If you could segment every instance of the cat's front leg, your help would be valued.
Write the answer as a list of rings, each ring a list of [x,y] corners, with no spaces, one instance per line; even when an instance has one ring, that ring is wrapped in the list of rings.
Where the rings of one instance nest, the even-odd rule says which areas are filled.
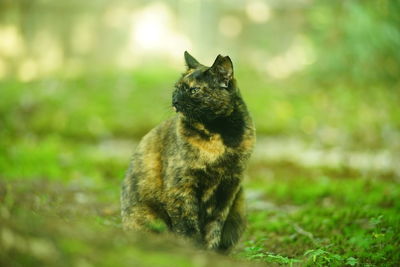
[[[223,190],[218,190],[217,194],[225,193],[226,198],[224,204],[216,208],[213,213],[215,217],[211,220],[205,225],[205,232],[204,239],[207,249],[218,249],[221,245],[221,240],[223,236],[224,231],[224,227],[231,211],[233,205],[238,196],[241,192],[241,187],[237,185],[236,181],[232,180],[231,183],[225,183],[222,185]],[[228,186],[231,185],[231,187]]]
[[[222,253],[228,253],[233,246],[238,242],[246,226],[245,215],[245,206],[243,192],[242,187],[238,192],[233,202],[228,215],[224,223],[222,231],[221,236],[220,242],[218,246],[218,251]]]
[[[171,218],[172,231],[174,232],[192,239],[197,243],[201,243],[201,233],[199,223],[199,216],[198,218],[199,210],[198,201],[192,188],[187,186],[180,186],[175,190],[171,190],[167,196],[168,210],[169,217]]]
[[[218,248],[219,244],[220,244],[222,232],[224,221],[224,217],[226,218],[227,215],[229,211],[229,210],[228,206],[223,212],[224,214],[220,213],[218,217],[205,225],[204,233],[204,243],[206,248],[209,249],[214,249]]]

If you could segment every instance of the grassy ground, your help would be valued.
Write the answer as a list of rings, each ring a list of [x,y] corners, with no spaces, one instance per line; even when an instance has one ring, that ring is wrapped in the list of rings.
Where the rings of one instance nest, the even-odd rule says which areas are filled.
[[[399,262],[400,230],[400,189],[390,177],[371,176],[345,170],[338,172],[321,169],[309,169],[286,162],[252,162],[249,168],[249,175],[246,185],[249,209],[248,229],[232,256],[238,259],[273,263],[327,266],[325,265],[394,266]],[[197,253],[171,238],[128,236],[120,229],[118,200],[119,186],[118,179],[94,184],[90,177],[68,182],[26,178],[2,182],[0,195],[1,205],[0,210],[1,222],[0,257],[4,264],[12,262],[17,266],[56,265],[101,266],[137,264],[143,266],[198,266],[205,264],[224,265],[228,259],[202,253]],[[96,164],[92,167],[106,176],[113,172],[103,163],[104,168]],[[243,262],[228,263],[242,265]]]
[[[284,263],[296,262],[322,266],[331,265],[339,266],[348,265],[372,266],[393,265],[400,262],[398,251],[400,243],[399,233],[400,229],[400,216],[398,215],[400,190],[393,177],[384,177],[378,174],[365,174],[352,170],[335,170],[320,168],[303,168],[290,162],[259,162],[251,165],[250,172],[251,179],[248,183],[247,190],[253,190],[258,193],[257,197],[249,202],[251,210],[249,217],[249,230],[246,235],[243,250],[240,254],[248,258]]]
[[[174,73],[153,70],[129,74],[90,75],[84,78],[71,80],[55,79],[24,83],[6,81],[1,84],[0,99],[0,265],[5,266],[111,266],[225,266],[229,264],[236,266],[271,263],[287,265],[336,266],[397,266],[400,262],[400,199],[399,172],[396,164],[400,144],[398,132],[399,114],[396,110],[398,95],[389,90],[346,90],[339,86],[326,89],[307,88],[306,80],[298,89],[289,81],[276,90],[273,83],[243,71],[240,84],[258,128],[259,141],[248,169],[245,185],[248,199],[248,228],[240,243],[229,258],[191,250],[184,242],[171,237],[145,236],[138,234],[127,235],[121,231],[119,213],[119,186],[135,144],[140,136],[157,123],[173,114],[169,107],[171,86],[176,78]],[[306,147],[316,143],[321,148],[317,158],[323,158],[333,150],[347,149],[350,163],[362,152],[382,151],[385,159],[391,159],[391,166],[383,164],[374,169],[366,169],[344,161],[339,164],[325,164],[318,161],[307,165],[307,153],[301,149],[296,158],[288,147],[291,137],[298,139]],[[262,135],[273,135],[269,142],[263,142]]]

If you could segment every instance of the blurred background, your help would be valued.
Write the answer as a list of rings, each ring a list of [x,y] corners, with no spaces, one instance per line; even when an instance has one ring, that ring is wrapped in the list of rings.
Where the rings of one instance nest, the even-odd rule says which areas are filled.
[[[202,64],[211,65],[217,54],[229,55],[233,59],[237,80],[254,119],[259,139],[264,136],[284,138],[270,154],[281,154],[288,150],[288,138],[293,138],[290,153],[303,154],[304,146],[314,145],[319,148],[334,147],[346,150],[374,151],[372,156],[380,156],[370,163],[371,156],[346,156],[336,151],[325,163],[330,165],[350,164],[367,168],[386,168],[396,172],[393,158],[400,150],[400,114],[398,106],[400,98],[400,39],[399,2],[386,0],[365,2],[355,1],[271,1],[254,0],[216,1],[113,1],[97,0],[85,2],[74,0],[63,3],[48,0],[18,1],[1,0],[0,5],[0,124],[0,134],[6,158],[0,162],[2,168],[7,175],[18,176],[31,162],[21,164],[18,146],[28,145],[34,154],[38,147],[62,150],[63,141],[101,142],[105,140],[136,140],[158,123],[173,115],[170,105],[173,84],[184,70],[183,52],[188,49]],[[34,163],[33,169],[25,172],[31,176],[32,171],[42,174],[46,172]],[[308,161],[320,160],[320,156],[312,157]],[[38,155],[28,156],[34,162]],[[13,164],[24,167],[16,170]],[[111,145],[110,150],[119,150]]]
[[[280,205],[301,205],[315,201],[315,211],[321,200],[329,208],[341,210],[335,200],[342,199],[344,191],[355,196],[342,206],[346,210],[357,201],[377,207],[373,214],[350,216],[348,220],[379,218],[383,211],[379,204],[384,202],[389,212],[400,205],[395,199],[399,196],[400,163],[400,2],[388,0],[366,1],[349,0],[329,1],[301,0],[225,0],[105,1],[0,0],[0,178],[5,184],[32,181],[73,184],[83,190],[73,201],[96,203],[106,198],[106,215],[100,214],[101,222],[113,222],[118,226],[118,203],[119,185],[129,161],[130,154],[141,137],[158,123],[174,115],[171,109],[171,95],[175,81],[184,70],[183,52],[187,50],[204,65],[211,65],[217,54],[228,55],[233,59],[236,79],[255,122],[258,138],[247,179],[250,210],[261,211],[268,217],[273,213],[292,221],[292,213],[278,213]],[[260,241],[261,236],[274,237],[258,221],[266,218],[254,215],[247,238],[245,257],[253,257],[258,250],[280,253],[289,260],[303,253],[290,245],[291,240]],[[275,233],[304,236],[297,226],[290,230],[273,223],[268,230]],[[368,252],[351,258],[366,263],[379,263],[379,259],[365,260],[376,244],[372,241],[361,248]],[[345,265],[355,241],[345,249],[334,251],[343,256]],[[316,241],[304,238],[298,247],[312,248]],[[100,188],[102,193],[93,193],[92,201],[85,195],[94,188]],[[311,213],[307,210],[300,209],[299,218]],[[387,239],[378,242],[395,243],[387,234]],[[313,230],[322,233],[319,223]],[[308,219],[318,221],[314,214]],[[383,257],[391,259],[388,251]]]

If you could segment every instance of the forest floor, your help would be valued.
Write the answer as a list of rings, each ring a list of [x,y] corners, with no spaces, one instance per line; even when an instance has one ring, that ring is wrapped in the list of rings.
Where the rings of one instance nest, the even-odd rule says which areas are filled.
[[[0,184],[0,266],[199,266],[243,266],[263,263],[289,265],[336,266],[397,266],[400,262],[400,205],[399,168],[394,161],[395,155],[390,151],[346,151],[323,147],[287,138],[259,138],[245,178],[248,212],[248,227],[242,239],[230,256],[220,256],[191,249],[182,241],[170,236],[156,236],[139,233],[129,235],[122,231],[119,212],[120,183],[131,153],[136,143],[126,140],[108,140],[97,143],[66,144],[54,138],[40,144],[40,152],[35,149],[38,143],[28,141],[18,144],[13,154],[21,165],[25,165],[27,175],[13,178],[2,177]],[[33,175],[36,163],[42,165],[41,175]],[[11,174],[16,166],[10,166],[3,172]],[[17,152],[24,151],[25,158]]]

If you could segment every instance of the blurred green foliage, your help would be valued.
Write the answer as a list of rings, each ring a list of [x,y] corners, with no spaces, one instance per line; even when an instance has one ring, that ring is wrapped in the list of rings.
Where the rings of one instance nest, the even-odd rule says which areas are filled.
[[[3,82],[0,111],[3,115],[0,120],[4,126],[0,131],[4,138],[31,134],[35,136],[49,136],[53,135],[76,139],[97,141],[106,138],[123,138],[127,137],[138,138],[159,122],[173,115],[170,105],[173,86],[179,74],[165,69],[154,69],[123,73],[104,74],[96,76],[90,75],[78,79],[68,80],[52,78],[26,83],[9,80]],[[253,117],[259,134],[295,136],[317,139],[323,144],[329,145],[360,146],[368,147],[393,146],[399,148],[399,132],[400,114],[398,110],[399,93],[382,88],[350,89],[341,84],[331,87],[313,87],[310,83],[299,78],[282,83],[263,81],[262,77],[238,68],[237,73],[238,81]]]
[[[349,0],[333,1],[171,1],[72,1],[61,3],[36,1],[0,1],[0,265],[29,266],[45,265],[110,266],[164,266],[245,265],[257,262],[287,265],[326,266],[395,266],[399,264],[400,199],[398,166],[400,146],[400,2],[390,0],[368,1]],[[194,251],[173,238],[127,235],[121,231],[119,215],[119,185],[128,164],[130,155],[139,138],[158,123],[174,115],[170,105],[173,86],[183,69],[183,51],[189,48],[201,63],[210,64],[218,52],[232,57],[239,86],[254,119],[259,139],[268,138],[282,146],[276,149],[291,152],[282,158],[261,141],[256,148],[279,156],[254,155],[249,165],[245,186],[248,192],[249,218],[248,230],[232,255],[243,262]],[[291,139],[322,150],[314,158],[321,158],[330,151],[346,151],[340,164],[330,166],[308,165],[292,156]],[[360,153],[378,154],[364,165],[380,166],[372,172],[367,168],[352,169],[342,162],[356,160]],[[167,32],[160,36],[137,35],[137,25]],[[150,19],[164,18],[155,27],[145,19],[152,12],[157,14]],[[161,43],[142,48],[137,43],[154,40]],[[308,160],[309,155],[304,152],[300,155]]]
[[[307,20],[309,24],[309,35],[313,40],[318,52],[317,58],[320,64],[314,65],[311,72],[315,78],[324,84],[328,82],[335,84],[339,81],[347,86],[359,86],[368,88],[372,85],[382,85],[382,89],[399,91],[400,55],[398,48],[400,44],[400,20],[398,14],[400,7],[399,1],[337,1],[333,4],[329,1],[321,1],[307,13]]]

